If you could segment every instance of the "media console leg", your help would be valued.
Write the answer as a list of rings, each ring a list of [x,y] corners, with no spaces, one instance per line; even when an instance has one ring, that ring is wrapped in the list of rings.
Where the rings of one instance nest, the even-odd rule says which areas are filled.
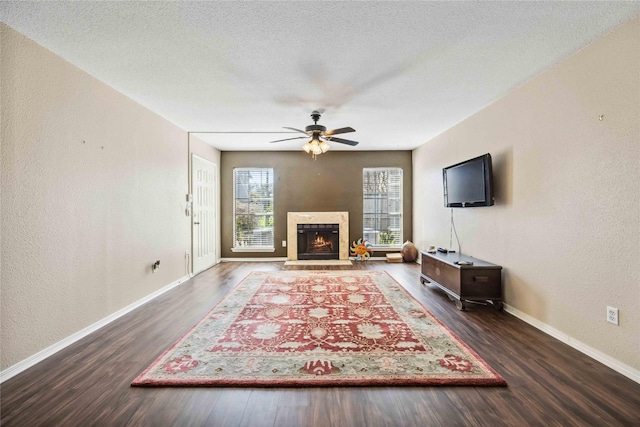
[[[465,310],[466,306],[465,302],[461,300],[456,300],[455,303],[458,310],[463,311]]]

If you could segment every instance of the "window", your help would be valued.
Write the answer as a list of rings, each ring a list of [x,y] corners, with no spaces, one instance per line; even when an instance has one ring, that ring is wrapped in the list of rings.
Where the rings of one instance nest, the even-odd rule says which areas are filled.
[[[234,251],[245,251],[275,250],[273,229],[274,221],[273,198],[273,168],[234,168],[233,172],[234,194]]]
[[[402,168],[363,168],[363,238],[376,247],[400,247],[403,240],[403,216],[402,185],[403,179]]]

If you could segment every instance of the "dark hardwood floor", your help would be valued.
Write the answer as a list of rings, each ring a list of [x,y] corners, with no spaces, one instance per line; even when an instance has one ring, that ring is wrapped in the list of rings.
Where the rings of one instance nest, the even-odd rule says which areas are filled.
[[[467,312],[459,312],[443,293],[419,282],[420,267],[416,264],[390,264],[378,261],[370,261],[350,267],[360,269],[385,269],[506,379],[509,387],[346,387],[322,388],[130,388],[130,382],[199,319],[237,283],[251,271],[291,269],[282,263],[222,263],[103,328],[1,385],[1,426],[383,426],[640,426],[640,385],[506,313],[473,303]]]

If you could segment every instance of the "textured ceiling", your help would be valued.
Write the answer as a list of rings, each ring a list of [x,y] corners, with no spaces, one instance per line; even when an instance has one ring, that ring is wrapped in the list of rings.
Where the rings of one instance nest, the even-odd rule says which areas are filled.
[[[4,2],[0,2],[1,21],[187,131],[231,132],[205,136],[212,145],[223,150],[298,150],[304,140],[269,144],[270,140],[297,136],[289,134],[263,134],[250,132],[287,132],[282,126],[302,128],[312,122],[309,115],[313,109],[326,109],[320,123],[330,128],[350,126],[358,131],[344,136],[361,142],[356,148],[333,144],[334,149],[361,150],[413,149],[488,105],[516,87],[617,26],[640,14],[640,2],[297,2]]]

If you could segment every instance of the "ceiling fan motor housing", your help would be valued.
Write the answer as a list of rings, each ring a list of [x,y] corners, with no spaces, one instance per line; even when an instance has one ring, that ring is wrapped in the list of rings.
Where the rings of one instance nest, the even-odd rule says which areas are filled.
[[[306,126],[305,130],[309,133],[322,132],[326,131],[326,127],[321,125],[313,124],[314,125],[310,125]]]

